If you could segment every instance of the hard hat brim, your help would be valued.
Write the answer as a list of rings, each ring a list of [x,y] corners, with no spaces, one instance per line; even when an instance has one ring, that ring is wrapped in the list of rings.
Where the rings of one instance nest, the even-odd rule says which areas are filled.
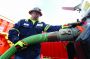
[[[41,15],[39,16],[42,16],[42,13],[39,11],[35,10],[30,10],[29,13],[30,14],[33,12],[37,12]]]

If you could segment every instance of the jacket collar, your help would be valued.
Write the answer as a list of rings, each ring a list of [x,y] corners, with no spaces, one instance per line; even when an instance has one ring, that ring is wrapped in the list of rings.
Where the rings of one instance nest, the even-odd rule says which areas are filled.
[[[34,24],[39,21],[37,20],[35,20],[31,18],[29,19],[28,20],[28,21],[33,23]]]

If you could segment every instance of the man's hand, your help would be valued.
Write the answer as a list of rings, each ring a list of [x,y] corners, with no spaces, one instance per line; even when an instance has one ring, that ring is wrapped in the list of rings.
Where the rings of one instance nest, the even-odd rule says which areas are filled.
[[[83,23],[81,22],[77,22],[75,23],[70,23],[68,24],[69,28],[74,28],[74,27],[83,25]]]
[[[15,46],[19,45],[17,46],[23,47],[24,45],[22,41],[18,41],[15,45]]]
[[[21,46],[19,47],[23,48],[28,45],[28,44],[22,41],[18,41],[15,45],[16,46]]]

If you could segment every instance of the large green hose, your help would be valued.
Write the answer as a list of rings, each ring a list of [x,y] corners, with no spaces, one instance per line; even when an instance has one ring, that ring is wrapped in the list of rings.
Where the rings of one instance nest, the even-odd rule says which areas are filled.
[[[48,34],[39,34],[37,35],[30,36],[28,37],[23,39],[22,41],[26,42],[28,44],[32,44],[40,42],[46,42],[47,40],[47,38]],[[0,56],[0,59],[10,59],[11,56],[14,55],[17,50],[14,44],[10,49],[7,50],[4,54]]]
[[[43,34],[41,34],[30,36],[21,40],[22,41],[28,44],[32,44],[44,42],[48,42],[49,40],[49,42],[54,41],[63,41],[61,40],[65,41],[69,39],[70,40],[71,40],[75,37],[80,34],[79,30],[75,28],[71,29],[65,29],[67,30],[64,29],[56,32],[52,32]],[[14,45],[9,49],[4,53],[4,54],[0,56],[0,59],[9,59],[12,55],[16,54],[15,53],[18,49],[15,47],[18,45]]]

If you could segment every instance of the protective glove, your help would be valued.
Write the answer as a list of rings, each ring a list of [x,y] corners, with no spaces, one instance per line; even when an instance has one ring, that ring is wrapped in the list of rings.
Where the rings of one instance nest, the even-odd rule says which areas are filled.
[[[62,29],[69,28],[76,28],[74,27],[83,25],[83,22],[76,22],[74,23],[70,23],[63,25],[62,24]]]
[[[15,44],[16,48],[20,49],[18,48],[23,49],[27,48],[28,44],[22,41],[19,41]]]

